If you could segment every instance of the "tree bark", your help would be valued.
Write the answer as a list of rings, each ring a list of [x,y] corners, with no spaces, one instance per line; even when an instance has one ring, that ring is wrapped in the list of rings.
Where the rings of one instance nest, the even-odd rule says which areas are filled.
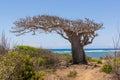
[[[83,46],[84,45],[80,44],[79,39],[76,35],[76,38],[75,35],[72,39],[71,43],[72,51],[73,64],[80,64],[78,63],[83,64],[87,64],[87,62],[85,54],[83,47]]]

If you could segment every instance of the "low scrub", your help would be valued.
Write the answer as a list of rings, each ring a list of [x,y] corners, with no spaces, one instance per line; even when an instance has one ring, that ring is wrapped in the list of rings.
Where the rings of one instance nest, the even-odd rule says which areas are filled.
[[[118,56],[120,53],[114,53],[112,57],[111,55],[106,56],[105,60],[106,58],[106,63],[111,65],[112,69],[112,73],[114,77],[115,80],[120,80],[120,56]]]
[[[54,72],[57,67],[59,67],[59,66],[61,59],[65,58],[67,59],[65,55],[58,54],[56,53],[52,53],[51,51],[37,48],[28,46],[17,46],[12,50],[8,51],[8,53],[4,55],[1,56],[0,65],[0,80],[44,80],[45,77],[47,72],[50,73]]]
[[[102,62],[103,61],[99,60],[98,59],[97,64],[102,64]]]
[[[72,71],[70,71],[67,76],[67,77],[74,78],[77,76],[77,72],[74,70]]]
[[[102,67],[102,71],[106,73],[108,73],[112,72],[112,66],[110,64],[106,64]]]
[[[17,51],[22,54],[28,54],[33,57],[34,56],[36,56],[37,52],[38,54],[39,48],[37,48],[29,46],[21,45],[17,45],[19,46],[15,46],[14,49],[16,51]]]
[[[102,64],[102,63],[101,59],[93,58],[92,57],[89,61],[89,62],[93,62],[98,64]]]
[[[10,44],[7,38],[8,37],[6,37],[4,32],[2,32],[0,39],[0,55],[5,55],[3,54],[7,53],[10,48]]]
[[[19,52],[13,51],[15,52],[10,52],[3,56],[0,62],[0,70],[1,68],[0,72],[1,70],[0,75],[1,75],[0,78],[2,80],[27,80],[32,79],[35,75],[36,73],[35,72],[36,70],[34,68],[33,59],[29,57],[31,56],[27,55],[23,55],[18,53]]]

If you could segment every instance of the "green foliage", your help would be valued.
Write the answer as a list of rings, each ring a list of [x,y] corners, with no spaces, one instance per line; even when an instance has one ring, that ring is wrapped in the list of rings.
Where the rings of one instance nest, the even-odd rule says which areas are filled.
[[[32,80],[45,80],[45,78],[46,72],[44,71],[38,71],[37,73],[36,71],[35,78]]]
[[[47,63],[47,59],[43,57],[39,57],[37,61],[38,61],[39,66],[43,66]]]
[[[106,73],[108,73],[112,72],[112,66],[110,64],[106,64],[102,67],[102,71]]]
[[[23,80],[29,80],[30,79],[35,75],[35,71],[33,67],[33,62],[32,58],[29,57],[29,55],[25,55],[23,58],[23,60],[21,64],[22,65],[18,67],[20,67],[18,71],[19,75],[21,75]],[[16,71],[17,71],[17,70],[16,69]]]
[[[72,71],[70,71],[67,76],[73,78],[75,78],[77,76],[77,72],[74,70]]]
[[[103,61],[99,60],[98,59],[97,64],[102,64],[102,62]]]
[[[92,58],[88,60],[90,61],[88,62],[93,62],[98,64],[102,64],[102,63],[101,59]]]
[[[20,59],[17,57],[21,57],[16,55],[19,53],[15,52],[12,52],[14,53],[9,52],[9,53],[1,57],[0,66],[0,73],[1,77],[0,75],[0,80],[4,80],[4,79],[9,77],[9,75],[13,73],[15,66],[15,64],[18,62],[15,60]]]
[[[51,73],[55,71],[55,70],[58,66],[60,62],[60,60],[66,58],[66,59],[71,58],[71,55],[66,55],[68,54],[63,55],[55,53],[53,53],[47,50],[36,48],[28,46],[17,46],[12,50],[8,51],[8,53],[4,55],[1,56],[0,61],[0,80],[44,80],[45,78],[45,76],[47,72]]]
[[[36,55],[40,49],[38,48],[33,47],[29,46],[19,45],[13,48],[15,49],[15,50],[21,53],[25,54],[29,54],[31,56],[36,56]]]
[[[48,50],[46,50],[42,49],[29,46],[25,46],[21,45],[23,46],[16,46],[14,50],[19,52],[21,54],[27,54],[31,57],[34,57],[35,63],[36,64],[38,64],[38,66],[42,66],[46,68],[47,67],[54,67],[54,65],[58,64],[59,60],[60,59],[61,59],[58,54],[53,53]]]
[[[30,55],[24,55],[17,53],[19,52],[13,51],[15,52],[10,52],[6,54],[6,55],[2,57],[2,59],[0,63],[0,68],[1,70],[0,75],[3,75],[1,76],[0,77],[0,79],[3,79],[1,80],[6,79],[19,80],[17,79],[24,80],[29,80],[35,75],[35,71],[33,67],[33,60],[28,56]]]

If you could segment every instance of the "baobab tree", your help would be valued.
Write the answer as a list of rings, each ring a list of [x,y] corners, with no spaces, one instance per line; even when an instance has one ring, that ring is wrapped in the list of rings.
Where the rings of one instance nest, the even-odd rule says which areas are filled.
[[[44,31],[45,32],[55,32],[60,35],[65,39],[69,41],[71,44],[73,63],[73,64],[86,63],[87,63],[87,62],[84,50],[84,46],[85,46],[92,43],[94,38],[98,35],[97,34],[96,31],[102,28],[102,24],[101,23],[97,23],[93,21],[88,19],[82,20],[70,20],[62,18],[56,16],[42,15],[38,15],[40,16],[27,17],[23,19],[23,18],[18,20],[14,22],[15,26],[15,27],[12,28],[12,32],[17,33],[19,33],[16,35],[21,35],[26,33],[33,32],[33,34],[35,34],[39,32],[39,33]]]

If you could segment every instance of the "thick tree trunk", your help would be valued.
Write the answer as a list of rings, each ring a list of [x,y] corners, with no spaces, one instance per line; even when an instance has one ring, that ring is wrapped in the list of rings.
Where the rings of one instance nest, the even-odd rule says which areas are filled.
[[[74,38],[73,38],[71,43],[72,51],[73,64],[80,64],[78,63],[83,64],[87,64],[87,62],[84,50],[82,44],[80,44],[79,39],[79,38],[74,36]]]

